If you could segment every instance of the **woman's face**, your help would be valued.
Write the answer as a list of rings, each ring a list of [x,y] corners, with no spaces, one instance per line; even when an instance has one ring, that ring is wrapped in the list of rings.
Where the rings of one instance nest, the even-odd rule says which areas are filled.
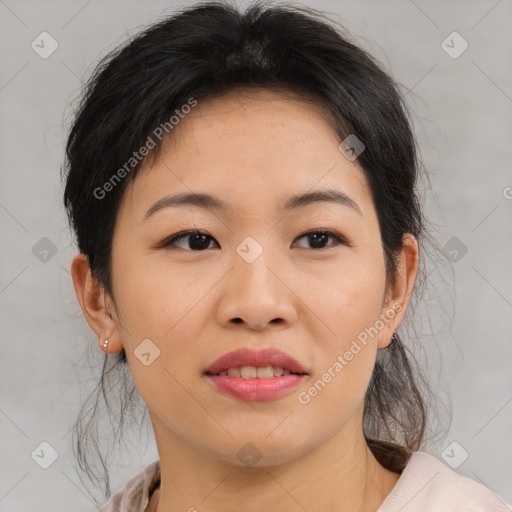
[[[109,336],[111,352],[124,348],[136,387],[149,408],[157,439],[173,440],[226,461],[244,465],[244,455],[256,451],[262,465],[290,460],[316,447],[339,433],[360,432],[364,395],[371,376],[378,347],[385,347],[402,319],[409,297],[404,283],[385,295],[385,262],[376,212],[362,171],[338,149],[341,141],[323,118],[318,108],[274,93],[254,90],[251,94],[231,93],[220,98],[201,101],[175,127],[158,162],[138,175],[125,191],[115,229],[112,258],[116,329]],[[293,386],[278,393],[235,396],[219,389],[214,383],[242,377],[214,378],[204,373],[221,355],[242,348],[258,351],[269,348],[283,351],[301,364],[307,375],[289,378]],[[189,193],[206,194],[225,204],[226,209],[183,203],[148,211],[163,198]],[[298,201],[290,208],[290,197],[321,192],[348,196],[347,201]],[[186,235],[165,246],[173,235],[197,229],[207,236]],[[313,233],[319,230],[329,230],[332,234]],[[268,377],[283,383],[288,379]]]

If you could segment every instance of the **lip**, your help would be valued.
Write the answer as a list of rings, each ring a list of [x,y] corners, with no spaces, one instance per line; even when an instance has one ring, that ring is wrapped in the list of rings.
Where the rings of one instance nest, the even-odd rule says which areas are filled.
[[[277,377],[261,378],[243,378],[227,376],[211,375],[207,376],[209,381],[213,384],[216,389],[229,396],[243,400],[256,402],[276,399],[287,394],[301,383],[308,375],[302,375],[288,374]]]
[[[307,377],[307,372],[299,362],[284,352],[271,348],[258,351],[247,349],[241,349],[225,354],[215,361],[204,373],[208,379],[218,391],[232,397],[247,401],[262,401],[275,399],[287,394]],[[257,367],[272,366],[289,370],[291,373],[277,377],[261,378],[246,378],[217,375],[219,372],[243,366],[252,366]]]
[[[227,353],[222,356],[209,366],[204,373],[209,376],[214,376],[220,372],[232,368],[247,366],[261,367],[268,366],[279,367],[284,369],[288,369],[291,373],[298,374],[307,373],[299,362],[287,354],[277,349],[269,348],[258,351],[244,348]],[[255,379],[246,379],[249,380],[257,380]]]

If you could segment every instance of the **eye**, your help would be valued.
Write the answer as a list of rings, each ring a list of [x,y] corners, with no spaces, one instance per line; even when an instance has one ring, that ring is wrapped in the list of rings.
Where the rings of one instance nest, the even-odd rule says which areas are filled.
[[[202,251],[210,248],[210,242],[215,239],[206,233],[196,230],[190,230],[175,235],[163,241],[157,248],[163,248],[173,246],[178,246],[177,242],[185,241],[183,249],[195,251]],[[312,249],[322,249],[326,248],[325,244],[331,237],[335,241],[334,245],[344,244],[349,245],[347,241],[335,232],[330,230],[316,229],[303,234],[296,239],[307,238],[312,245]]]
[[[348,246],[348,242],[342,237],[335,232],[330,230],[316,229],[303,234],[298,239],[304,238],[308,238],[311,243],[314,249],[321,249],[326,248],[325,244],[330,237],[335,240],[335,245],[343,244]]]
[[[167,247],[173,245],[177,245],[176,241],[187,240],[184,245],[189,247],[181,247],[188,250],[199,251],[204,250],[209,248],[209,241],[214,240],[213,238],[205,233],[195,230],[183,232],[165,240],[157,248],[162,248]]]

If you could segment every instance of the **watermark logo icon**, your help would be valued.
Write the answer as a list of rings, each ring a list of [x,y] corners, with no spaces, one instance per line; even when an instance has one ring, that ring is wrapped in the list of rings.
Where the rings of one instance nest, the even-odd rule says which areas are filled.
[[[57,41],[47,32],[44,31],[36,37],[31,43],[31,47],[42,59],[46,59],[50,57],[57,49],[59,45]]]
[[[456,470],[459,467],[465,462],[469,455],[467,451],[457,442],[453,441],[442,451],[441,456],[444,461],[451,467]]]
[[[245,465],[249,467],[253,466],[262,458],[262,454],[258,448],[252,443],[248,442],[236,453],[240,461]]]
[[[469,45],[467,41],[463,38],[461,34],[453,30],[441,43],[441,47],[452,59],[456,59],[460,57],[467,49]]]
[[[450,262],[455,263],[459,261],[465,256],[468,251],[467,247],[458,237],[453,237],[443,246],[442,250],[445,255]]]
[[[262,246],[252,237],[248,236],[237,246],[236,250],[237,254],[243,258],[247,263],[252,263],[262,254],[263,250]]]
[[[47,469],[55,462],[58,457],[58,453],[47,441],[42,442],[35,448],[31,454],[32,459],[43,469]]]
[[[144,339],[137,347],[134,351],[134,355],[146,366],[150,365],[159,357],[161,352],[157,345],[153,343],[150,339]]]
[[[32,252],[41,262],[45,263],[49,261],[58,251],[57,246],[50,240],[46,237],[42,237],[32,248]]]
[[[345,155],[348,160],[352,161],[356,160],[361,153],[365,150],[365,145],[355,134],[351,134],[341,142],[339,146],[340,151]]]

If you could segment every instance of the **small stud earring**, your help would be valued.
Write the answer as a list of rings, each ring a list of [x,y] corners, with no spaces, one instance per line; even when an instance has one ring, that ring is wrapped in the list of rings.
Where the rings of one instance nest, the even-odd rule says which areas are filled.
[[[104,343],[103,348],[106,352],[107,349],[108,341],[110,340],[106,339]]]
[[[392,336],[391,341],[390,343],[394,343],[394,342],[398,341],[398,337],[396,333],[396,331],[394,331]]]

